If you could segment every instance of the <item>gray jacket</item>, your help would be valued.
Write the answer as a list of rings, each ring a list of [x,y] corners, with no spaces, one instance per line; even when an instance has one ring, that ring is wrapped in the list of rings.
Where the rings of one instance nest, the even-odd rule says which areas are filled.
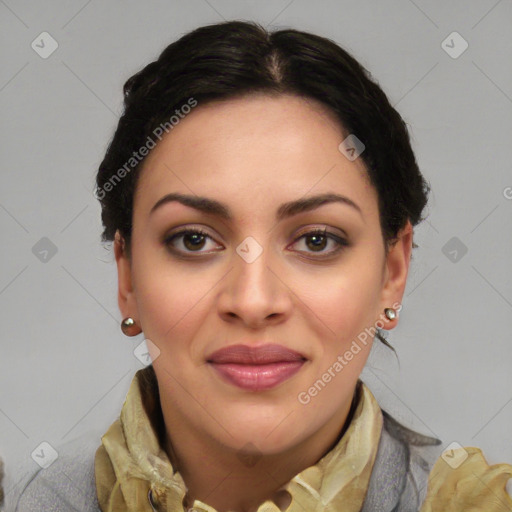
[[[420,434],[403,426],[383,410],[384,422],[375,463],[370,480],[368,492],[361,512],[418,512],[427,492],[428,475],[433,464],[442,451],[440,440]],[[19,487],[19,491],[7,497],[5,512],[101,512],[96,495],[94,471],[94,460],[95,452],[101,441],[97,436],[86,434],[60,447],[58,459],[46,469],[39,468],[29,475]]]

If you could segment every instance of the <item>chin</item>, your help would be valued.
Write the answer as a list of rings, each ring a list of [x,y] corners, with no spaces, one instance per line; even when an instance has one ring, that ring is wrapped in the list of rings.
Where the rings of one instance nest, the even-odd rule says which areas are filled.
[[[294,418],[293,422],[282,421],[282,418],[265,421],[252,422],[240,422],[233,428],[227,430],[233,435],[223,435],[223,441],[233,449],[256,454],[273,455],[280,454],[294,447],[308,436],[302,427],[304,423]],[[298,428],[296,431],[292,428],[294,425]],[[292,413],[289,418],[295,417]]]

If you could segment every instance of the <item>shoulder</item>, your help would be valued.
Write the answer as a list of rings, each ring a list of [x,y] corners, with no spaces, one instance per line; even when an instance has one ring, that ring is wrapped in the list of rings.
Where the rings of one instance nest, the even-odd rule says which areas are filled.
[[[442,441],[434,437],[426,436],[408,428],[397,421],[388,413],[381,409],[383,414],[383,428],[365,502],[362,512],[380,512],[384,510],[399,512],[436,511],[485,510],[489,512],[505,510],[512,510],[512,499],[505,489],[506,481],[512,477],[512,465],[504,463],[489,466],[481,450],[475,447],[459,447],[443,452]],[[486,483],[485,487],[480,486],[481,481]]]
[[[87,433],[56,448],[58,458],[46,468],[37,467],[32,469],[25,478],[16,497],[13,496],[12,509],[6,509],[6,512],[32,512],[38,511],[67,512],[71,511],[90,512],[100,512],[96,494],[94,470],[94,462],[96,450],[101,444],[101,436],[95,433]]]
[[[512,465],[505,463],[489,465],[481,449],[473,446],[463,446],[449,448],[438,460],[432,469],[427,496],[422,511],[437,511],[484,510],[488,512],[500,512],[512,510],[512,498],[506,489],[506,483],[512,476]]]

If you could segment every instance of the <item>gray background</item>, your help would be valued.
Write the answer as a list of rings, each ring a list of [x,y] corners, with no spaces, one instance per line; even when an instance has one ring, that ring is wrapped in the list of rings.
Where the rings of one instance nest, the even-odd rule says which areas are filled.
[[[13,490],[26,470],[37,466],[29,455],[43,440],[55,447],[91,430],[101,435],[118,415],[134,372],[143,367],[132,352],[144,337],[126,338],[121,334],[116,296],[117,275],[111,250],[100,243],[100,209],[92,193],[95,174],[117,122],[122,103],[122,85],[126,79],[156,57],[164,47],[191,28],[225,19],[250,19],[275,28],[293,27],[333,38],[367,66],[408,124],[420,167],[433,188],[426,221],[416,229],[416,243],[400,323],[388,336],[400,356],[400,367],[390,350],[376,343],[362,376],[381,404],[400,421],[421,432],[441,438],[446,446],[452,442],[482,448],[489,463],[512,462],[512,340],[510,329],[512,314],[512,67],[512,4],[511,0],[453,1],[238,1],[228,0],[154,1],[45,1],[0,0],[1,73],[0,84],[1,134],[0,223],[2,236],[0,291],[1,354],[0,363],[0,453],[7,465],[6,492]],[[45,30],[59,43],[56,51],[44,60],[30,45]],[[470,44],[458,58],[451,58],[441,43],[455,30]],[[43,261],[35,245],[46,236],[58,249]],[[460,49],[460,40],[447,40],[453,51]]]

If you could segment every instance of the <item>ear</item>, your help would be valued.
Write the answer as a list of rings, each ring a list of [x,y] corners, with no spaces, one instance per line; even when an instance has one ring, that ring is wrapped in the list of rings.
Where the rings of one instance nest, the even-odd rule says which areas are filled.
[[[413,235],[413,229],[409,219],[406,225],[397,235],[397,239],[390,248],[385,261],[382,292],[381,293],[381,314],[387,308],[393,308],[399,311],[401,308],[402,299],[406,285],[409,267],[412,249]],[[384,329],[388,330],[396,327],[398,321],[398,317],[393,320],[389,320],[384,317],[385,324]]]
[[[114,243],[114,251],[116,260],[118,275],[118,305],[123,318],[127,317],[138,318],[137,311],[137,307],[135,297],[135,292],[132,285],[131,263],[125,249],[125,241],[117,229],[115,236]]]

